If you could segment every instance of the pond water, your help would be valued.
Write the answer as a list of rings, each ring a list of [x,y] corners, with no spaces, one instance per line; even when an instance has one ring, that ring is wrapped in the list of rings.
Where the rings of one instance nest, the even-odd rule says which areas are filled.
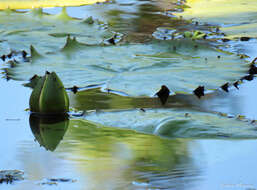
[[[11,81],[0,78],[0,149],[1,153],[0,162],[0,170],[19,170],[24,172],[24,180],[15,181],[11,184],[1,183],[0,189],[8,190],[25,189],[59,189],[64,190],[69,189],[88,190],[95,189],[126,189],[130,190],[157,189],[238,189],[249,190],[257,189],[256,173],[257,167],[255,163],[257,159],[257,141],[249,135],[237,138],[229,138],[225,136],[214,138],[201,137],[196,138],[186,137],[158,136],[148,131],[132,130],[127,127],[121,128],[127,119],[121,118],[116,120],[112,127],[103,126],[104,122],[94,118],[98,113],[93,112],[87,116],[83,117],[60,118],[59,123],[34,117],[27,111],[31,89],[22,86],[23,82]],[[68,13],[72,16],[80,18],[92,15],[102,20],[109,21],[116,14],[121,14],[120,20],[115,20],[114,28],[122,32],[151,34],[157,26],[162,25],[169,26],[168,18],[157,16],[144,20],[145,14],[155,15],[164,10],[166,1],[162,1],[158,4],[154,1],[138,1],[118,1],[114,4],[98,5],[67,8]],[[211,100],[203,100],[200,107],[205,110],[226,113],[230,115],[244,115],[247,119],[257,120],[256,102],[257,90],[257,79],[241,84],[239,90],[233,88],[229,93],[221,92]],[[250,56],[248,60],[253,60],[257,55],[256,40],[252,39],[248,42],[230,42],[230,51],[236,52],[241,51]],[[44,9],[44,11],[52,14],[59,12],[60,8]],[[245,129],[245,134],[256,134],[256,129],[254,125],[251,130]],[[114,15],[104,13],[111,10]],[[140,19],[140,24],[135,25]],[[151,21],[155,17],[159,19]],[[134,122],[126,121],[130,124]]]
[[[115,128],[100,127],[87,121],[73,119],[69,120],[68,128],[58,147],[53,151],[48,151],[35,140],[36,136],[33,132],[33,126],[29,123],[30,117],[28,112],[24,111],[28,106],[28,98],[31,91],[14,82],[1,80],[2,103],[0,124],[1,154],[0,169],[5,170],[14,168],[25,172],[25,180],[7,185],[2,183],[0,188],[7,189],[108,189],[232,189],[254,189],[257,185],[255,176],[256,166],[255,162],[257,158],[257,140],[221,139],[198,139],[182,138],[168,139],[149,134],[138,133],[134,131]],[[63,180],[52,184],[50,179]],[[47,141],[47,135],[41,134],[43,138]]]

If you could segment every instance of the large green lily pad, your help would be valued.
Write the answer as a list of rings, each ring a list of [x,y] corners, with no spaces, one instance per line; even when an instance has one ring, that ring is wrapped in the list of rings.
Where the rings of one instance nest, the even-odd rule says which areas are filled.
[[[257,38],[257,34],[256,31],[257,25],[256,21],[257,17],[256,0],[210,0],[206,1],[202,0],[190,0],[186,3],[191,8],[187,8],[181,13],[176,14],[182,16],[185,18],[190,19],[192,18],[198,21],[205,22],[221,26],[221,30],[225,32],[230,38],[246,36],[251,37]]]
[[[42,12],[42,9],[33,9],[27,12],[18,12],[11,10],[0,11],[0,39],[3,43],[0,43],[1,53],[9,53],[10,49],[13,50],[23,50],[29,51],[30,44],[31,45],[35,46],[37,50],[41,53],[53,52],[60,48],[64,45],[67,35],[74,36],[82,42],[86,42],[89,44],[94,44],[101,43],[105,37],[106,38],[111,37],[113,34],[107,29],[97,21],[92,20],[92,18],[87,18],[83,20],[72,18],[68,15],[65,8],[63,8],[61,13],[56,15],[49,15]]]
[[[89,24],[82,21],[68,17],[64,12],[57,16],[44,15],[40,11],[36,14],[42,16],[32,16],[34,12],[22,13],[14,13],[8,14],[1,11],[1,24],[5,27],[5,31],[1,33],[0,39],[5,41],[0,44],[3,48],[20,49],[27,49],[30,43],[37,49],[37,54],[33,48],[31,61],[17,63],[7,70],[9,78],[19,80],[28,80],[35,74],[43,75],[46,70],[51,71],[56,71],[64,83],[65,87],[94,85],[101,84],[106,88],[123,92],[130,96],[150,96],[154,95],[161,85],[166,85],[171,91],[176,92],[190,93],[200,85],[204,85],[206,89],[210,90],[215,89],[227,82],[234,82],[243,76],[248,69],[244,61],[237,56],[222,52],[207,44],[193,41],[189,39],[181,40],[170,40],[163,41],[154,39],[144,44],[124,41],[114,45],[106,40],[113,35],[108,29],[101,29],[99,24]]]

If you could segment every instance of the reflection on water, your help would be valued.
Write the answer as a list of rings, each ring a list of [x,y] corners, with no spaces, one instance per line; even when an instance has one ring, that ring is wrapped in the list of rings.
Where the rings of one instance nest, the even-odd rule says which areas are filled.
[[[157,27],[166,27],[179,29],[183,29],[196,26],[190,24],[190,22],[180,19],[174,17],[171,12],[181,11],[183,7],[183,1],[171,0],[148,0],[144,1],[134,0],[118,0],[107,3],[81,7],[80,9],[69,7],[67,10],[68,14],[72,16],[82,18],[91,16],[107,23],[108,23],[112,30],[125,34],[128,39],[132,41],[143,41],[148,39],[152,37],[152,33],[156,30]],[[59,13],[60,9],[45,9],[45,12],[53,14]]]
[[[69,125],[63,139],[54,152],[47,151],[34,141],[34,137],[29,126],[29,114],[23,111],[28,105],[30,90],[14,83],[1,80],[0,88],[4,87],[4,101],[2,102],[0,122],[0,150],[5,153],[0,156],[0,170],[13,169],[17,169],[25,172],[25,180],[10,186],[2,184],[0,187],[5,190],[28,189],[39,190],[58,189],[63,190],[72,189],[81,190],[104,189],[131,189],[135,190],[140,189],[214,189],[224,189],[222,185],[231,184],[235,186],[238,184],[249,184],[255,188],[257,187],[255,175],[257,169],[255,163],[257,158],[256,149],[256,140],[197,140],[176,138],[171,140],[158,137],[153,135],[141,134],[131,130],[122,130],[115,128],[108,128],[85,121],[75,120],[70,120]],[[58,183],[58,185],[38,185],[48,178],[67,178],[77,181],[73,183]],[[24,96],[18,96],[15,94],[24,94]],[[5,120],[9,118],[19,120]],[[242,103],[248,101],[245,98]],[[255,113],[253,109],[251,113]]]
[[[0,109],[1,113],[0,122],[0,169],[18,169],[25,172],[25,180],[16,186],[0,185],[0,189],[8,190],[12,189],[59,189],[63,190],[70,189],[82,190],[101,189],[204,189],[236,189],[227,187],[242,187],[245,183],[245,187],[256,188],[256,161],[257,157],[256,150],[256,140],[242,140],[238,141],[228,140],[194,140],[185,138],[165,139],[153,135],[141,134],[131,130],[123,130],[115,128],[108,128],[85,121],[77,120],[67,120],[56,122],[50,122],[31,116],[29,128],[28,115],[23,110],[28,107],[29,90],[16,83],[0,80],[1,96],[1,104]],[[100,13],[107,19],[112,17],[113,26],[127,31],[151,33],[157,25],[165,25],[171,18],[165,18],[157,13],[161,8],[152,6],[155,1],[124,1],[118,0],[117,4],[89,6],[81,8],[87,10],[89,15],[94,12]],[[239,93],[234,99],[226,96],[223,101],[211,102],[206,103],[206,107],[213,107],[217,110],[224,108],[226,112],[245,114],[256,120],[255,92],[256,80],[248,85],[242,86],[241,90],[233,93]],[[66,178],[78,180],[74,183],[60,183],[56,186],[40,185],[41,180],[52,178]],[[112,7],[124,10],[121,11],[104,11]],[[117,120],[116,127],[120,124],[121,120]],[[38,144],[45,146],[41,149]],[[33,141],[35,137],[39,143]],[[155,12],[150,15],[150,10]],[[53,151],[46,151],[45,148]],[[33,133],[30,132],[30,126]],[[119,104],[118,100],[115,105]]]
[[[64,140],[57,152],[70,152],[70,155],[64,158],[77,163],[76,168],[83,177],[85,181],[91,181],[87,185],[89,189],[124,189],[145,188],[158,189],[175,187],[182,190],[185,185],[192,184],[198,177],[199,173],[199,169],[191,160],[188,144],[189,140],[183,139],[166,140],[155,136],[142,134],[129,130],[123,130],[98,126],[88,121],[76,120],[71,120],[69,128]],[[100,181],[109,183],[99,183]]]
[[[42,116],[34,114],[31,114],[29,119],[30,123],[31,130],[33,133],[36,139],[40,145],[41,146],[45,147],[46,150],[54,151],[62,139],[69,125],[69,122],[68,115],[48,116]]]

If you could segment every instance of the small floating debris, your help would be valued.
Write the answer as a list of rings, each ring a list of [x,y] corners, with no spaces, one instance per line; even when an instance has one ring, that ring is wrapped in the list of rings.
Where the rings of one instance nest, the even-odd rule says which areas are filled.
[[[27,56],[27,52],[25,50],[19,51],[13,51],[13,50],[8,54],[7,55],[3,54],[0,58],[1,58],[3,62],[8,61],[8,62],[13,61],[18,62],[17,60],[21,61],[20,60],[27,62],[29,61],[28,57]]]
[[[145,112],[147,111],[143,108],[140,108],[140,111]]]
[[[4,183],[8,184],[12,184],[15,180],[16,181],[24,180],[23,176],[24,174],[24,172],[17,170],[0,170],[0,184]]]
[[[229,138],[231,136],[229,135],[224,133],[218,132],[217,135],[217,137],[225,138]]]
[[[65,178],[50,178],[52,179],[47,179],[40,183],[38,184],[41,185],[58,185],[60,183],[73,183],[77,181],[77,180]]]
[[[185,113],[185,117],[190,117],[190,114],[189,113]]]

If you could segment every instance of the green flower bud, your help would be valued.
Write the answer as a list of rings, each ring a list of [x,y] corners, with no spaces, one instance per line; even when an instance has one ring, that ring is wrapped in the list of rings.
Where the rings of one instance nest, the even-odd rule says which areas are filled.
[[[31,112],[35,112],[41,114],[60,114],[65,113],[69,111],[69,99],[66,91],[61,81],[55,72],[50,73],[46,72],[45,76],[39,79],[30,97],[30,108]]]

